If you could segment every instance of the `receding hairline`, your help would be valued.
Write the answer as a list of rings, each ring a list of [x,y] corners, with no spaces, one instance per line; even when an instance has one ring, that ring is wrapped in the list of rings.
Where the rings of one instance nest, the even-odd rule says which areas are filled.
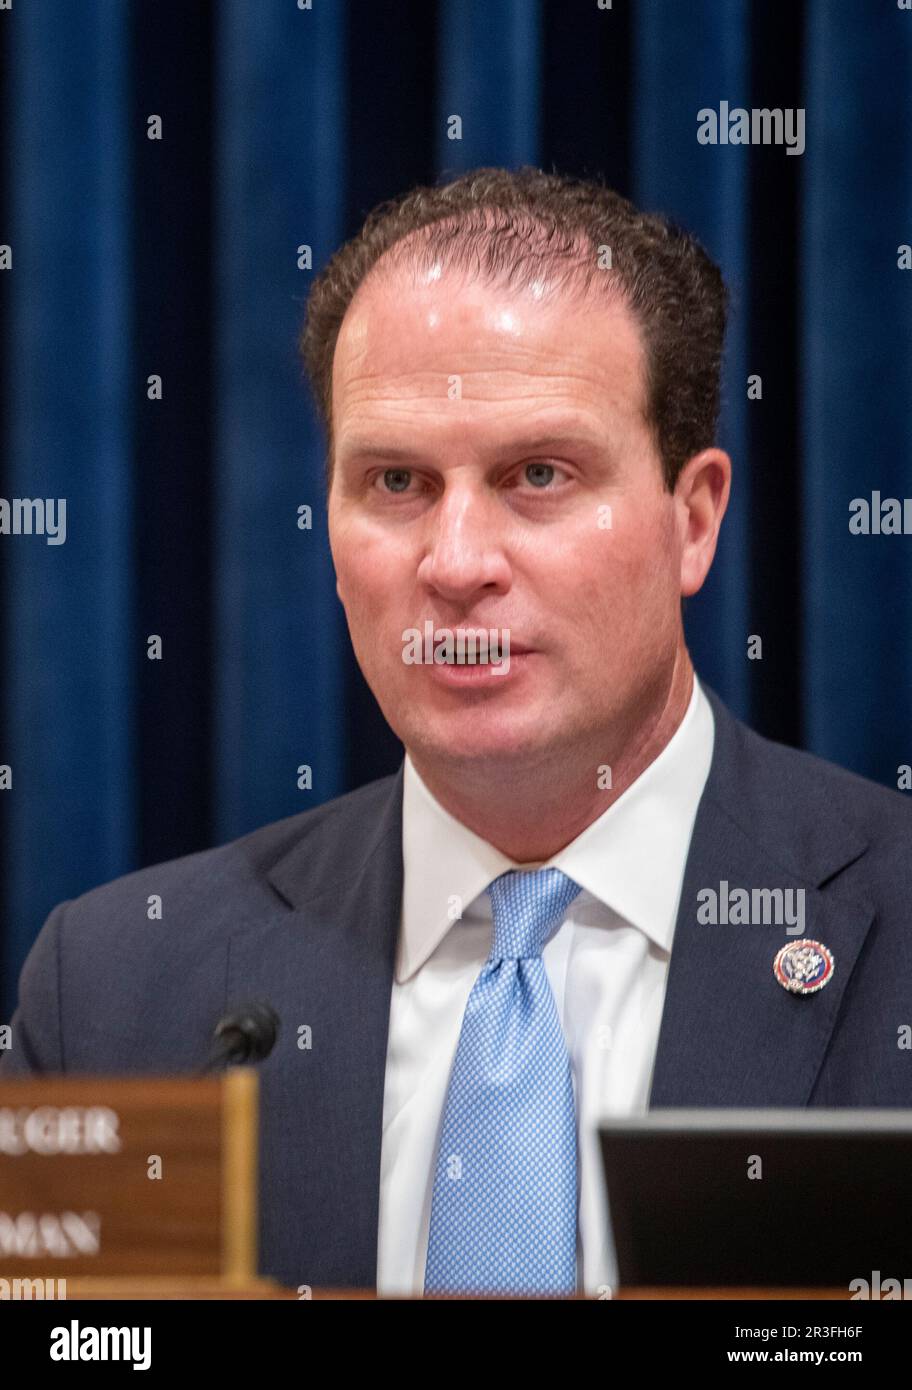
[[[557,241],[552,230],[535,215],[509,210],[509,221],[500,221],[492,216],[506,210],[484,206],[463,214],[449,214],[404,234],[390,245],[370,267],[352,297],[345,316],[367,287],[402,272],[412,275],[415,286],[435,268],[463,275],[471,283],[481,283],[519,292],[541,285],[544,298],[587,299],[594,285],[613,298],[622,299],[637,319],[630,298],[613,269],[599,266],[600,250],[583,229],[575,229]],[[504,249],[504,237],[518,233],[511,247]]]
[[[499,228],[489,225],[465,225],[465,219],[450,215],[410,231],[390,245],[367,271],[349,302],[339,328],[333,354],[333,376],[336,353],[347,320],[367,293],[392,289],[396,275],[406,274],[415,288],[421,287],[421,276],[439,265],[441,274],[457,274],[469,283],[502,288],[509,294],[520,295],[540,283],[543,303],[586,303],[596,310],[600,305],[621,304],[626,310],[636,331],[642,374],[642,412],[647,424],[652,424],[649,413],[649,357],[644,328],[624,286],[612,269],[601,269],[597,264],[599,250],[584,233],[577,233],[574,243],[564,242],[559,249],[550,244],[546,228],[533,217],[525,219],[539,234],[539,245],[501,264],[494,258],[469,254],[472,246],[498,234]],[[329,473],[334,473],[335,435],[331,408],[327,424]],[[440,230],[442,239],[433,235]]]
[[[573,295],[600,287],[616,290],[638,329],[645,349],[649,420],[655,432],[668,488],[672,489],[686,460],[713,442],[718,425],[723,352],[729,295],[720,269],[697,238],[674,219],[638,206],[597,178],[574,178],[527,165],[516,169],[480,166],[435,186],[417,186],[370,209],[359,231],[335,252],[312,285],[299,345],[321,420],[331,435],[334,350],[342,322],[362,285],[384,259],[382,270],[430,245],[450,264],[462,263],[468,274],[516,285],[544,275],[554,292]],[[331,455],[326,455],[325,482],[331,481]]]

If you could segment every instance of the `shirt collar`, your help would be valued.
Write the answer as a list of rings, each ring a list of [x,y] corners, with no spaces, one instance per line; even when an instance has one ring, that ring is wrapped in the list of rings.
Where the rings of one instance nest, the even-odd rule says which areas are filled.
[[[714,723],[710,704],[694,675],[692,695],[681,724],[657,757],[605,812],[546,863],[563,871],[593,896],[664,949],[670,951],[693,824],[712,759]],[[403,905],[395,978],[401,983],[415,973],[426,961],[461,914],[497,876],[511,869],[534,867],[517,864],[448,813],[426,787],[406,753],[403,783]]]

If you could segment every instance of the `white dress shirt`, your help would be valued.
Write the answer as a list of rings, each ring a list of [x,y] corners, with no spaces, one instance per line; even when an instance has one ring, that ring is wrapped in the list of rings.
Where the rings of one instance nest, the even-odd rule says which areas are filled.
[[[582,887],[543,952],[543,962],[553,992],[571,1060],[579,1137],[578,1289],[593,1296],[618,1282],[597,1138],[601,1116],[642,1112],[647,1108],[678,905],[695,816],[712,760],[714,725],[711,708],[696,678],[685,718],[660,754],[607,810],[546,864],[560,869]],[[508,869],[540,867],[513,862],[450,815],[429,792],[406,754],[403,789],[403,897],[397,960],[392,992],[384,1096],[377,1280],[379,1294],[422,1294],[432,1196],[444,1102],[468,996],[491,950],[493,930],[488,884]]]

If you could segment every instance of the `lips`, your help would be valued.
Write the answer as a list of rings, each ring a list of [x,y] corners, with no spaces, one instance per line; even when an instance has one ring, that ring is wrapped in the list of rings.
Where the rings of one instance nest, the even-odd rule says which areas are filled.
[[[523,641],[515,641],[509,626],[485,627],[482,623],[462,621],[454,625],[435,622],[429,618],[424,620],[422,628],[405,628],[402,633],[402,640],[406,643],[404,660],[409,664],[440,664],[449,668],[464,667],[504,666],[513,658],[520,659],[536,653],[538,649]],[[454,658],[446,661],[445,655]]]
[[[449,665],[460,664],[472,664],[476,665],[499,664],[506,658],[512,658],[532,653],[535,649],[515,644],[511,642],[508,648],[505,644],[499,651],[498,656],[492,660],[488,658],[478,659],[474,662],[462,661],[444,662],[439,664]]]

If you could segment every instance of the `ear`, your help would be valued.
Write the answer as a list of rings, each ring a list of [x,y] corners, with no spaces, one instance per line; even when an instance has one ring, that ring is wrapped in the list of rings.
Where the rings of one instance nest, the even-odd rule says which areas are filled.
[[[729,499],[732,469],[730,457],[721,449],[709,448],[695,455],[687,461],[679,476],[674,493],[681,549],[680,593],[686,597],[693,595],[702,587],[714,558],[719,532]]]

